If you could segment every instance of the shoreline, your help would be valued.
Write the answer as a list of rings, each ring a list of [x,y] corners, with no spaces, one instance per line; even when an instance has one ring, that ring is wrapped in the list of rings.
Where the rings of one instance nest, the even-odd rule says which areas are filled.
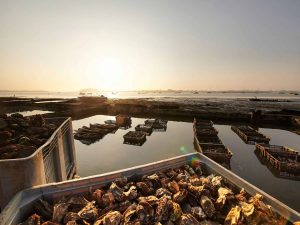
[[[166,98],[162,99],[148,98],[126,99],[108,99],[102,102],[85,102],[81,101],[77,98],[66,99],[60,98],[40,98],[36,99],[28,98],[22,98],[0,97],[0,113],[10,113],[18,111],[25,111],[40,110],[53,112],[44,115],[51,117],[69,116],[76,120],[99,114],[110,115],[124,114],[136,117],[154,117],[177,121],[192,122],[194,117],[198,117],[215,121],[221,124],[236,123],[248,123],[259,126],[276,128],[281,127],[292,131],[300,135],[300,101],[294,101],[289,99],[289,101],[265,101],[261,101],[246,99],[226,99],[222,98],[214,99],[192,99],[172,98],[172,100]]]

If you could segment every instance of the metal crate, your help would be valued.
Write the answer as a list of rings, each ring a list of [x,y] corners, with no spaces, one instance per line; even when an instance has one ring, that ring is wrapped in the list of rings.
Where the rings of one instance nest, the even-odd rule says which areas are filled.
[[[73,177],[76,171],[75,153],[72,124],[71,118],[52,118],[46,120],[61,124],[47,141],[47,142],[36,150],[33,154],[28,157],[16,159],[12,159],[0,160],[0,211],[10,201],[14,194],[26,188],[38,185],[55,182],[64,181]]]
[[[192,153],[148,164],[114,172],[82,178],[77,180],[72,180],[54,184],[49,184],[31,188],[18,193],[11,201],[4,210],[0,216],[0,225],[16,225],[25,219],[32,212],[34,200],[35,201],[42,197],[49,199],[54,199],[61,198],[64,196],[86,193],[102,187],[120,177],[126,176],[127,177],[143,175],[167,169],[181,166],[194,160],[200,160],[200,162],[208,174],[212,173],[220,175],[239,188],[243,188],[251,195],[258,193],[264,196],[264,201],[272,206],[274,210],[292,222],[300,220],[300,214],[269,195],[241,178],[230,171],[222,167],[204,155],[199,153]]]

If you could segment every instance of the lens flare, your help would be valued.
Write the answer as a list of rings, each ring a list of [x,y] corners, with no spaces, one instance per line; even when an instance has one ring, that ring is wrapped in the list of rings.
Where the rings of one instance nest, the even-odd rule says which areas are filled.
[[[194,157],[192,157],[191,162],[192,167],[196,167],[200,165],[200,160],[198,158]]]
[[[181,146],[180,148],[180,152],[183,154],[187,154],[188,153],[188,149],[184,146]]]

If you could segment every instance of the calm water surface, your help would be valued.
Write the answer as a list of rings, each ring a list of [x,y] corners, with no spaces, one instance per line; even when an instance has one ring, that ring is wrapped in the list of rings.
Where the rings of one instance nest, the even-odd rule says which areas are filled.
[[[166,132],[153,132],[151,136],[147,136],[147,141],[142,146],[138,146],[123,144],[123,135],[127,133],[128,131],[133,130],[136,125],[144,123],[145,119],[132,118],[132,127],[126,130],[118,129],[115,134],[108,134],[102,139],[100,141],[90,145],[86,145],[75,139],[75,145],[77,158],[78,174],[81,176],[95,175],[100,173],[122,169],[155,161],[164,159],[182,154],[193,152],[193,133],[191,127],[191,123],[177,122],[168,121]],[[73,128],[74,130],[90,123],[104,123],[105,120],[110,119],[115,119],[114,117],[98,115],[77,121],[73,121]]]
[[[187,153],[193,152],[193,140],[192,123],[168,121],[166,132],[153,132],[147,139],[143,146],[136,146],[123,144],[123,135],[134,128],[137,124],[144,123],[144,119],[132,118],[132,127],[127,130],[120,129],[114,134],[109,134],[99,141],[90,145],[85,145],[75,139],[75,144],[77,156],[77,160],[78,174],[82,177],[126,168],[172,157]],[[234,155],[231,160],[231,170],[238,175],[298,211],[300,211],[300,181],[294,181],[276,177],[271,172],[266,166],[262,164],[254,153],[255,146],[246,144],[226,125],[214,125],[219,131],[219,136],[226,146],[230,148]],[[300,151],[300,136],[287,131],[272,129],[260,129],[260,131],[271,138],[271,144],[276,144],[288,146]],[[115,118],[108,116],[98,115],[73,122],[73,128],[77,129],[90,123],[104,123],[105,120]]]

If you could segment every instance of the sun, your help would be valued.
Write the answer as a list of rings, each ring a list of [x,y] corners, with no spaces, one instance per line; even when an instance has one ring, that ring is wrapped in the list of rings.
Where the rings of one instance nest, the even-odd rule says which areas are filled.
[[[125,66],[123,62],[117,59],[113,58],[111,58],[101,59],[98,65],[97,72],[97,76],[99,76],[99,82],[100,82],[99,86],[106,90],[120,90],[121,87],[122,89],[122,83],[124,83],[125,82],[124,77],[125,70]]]

